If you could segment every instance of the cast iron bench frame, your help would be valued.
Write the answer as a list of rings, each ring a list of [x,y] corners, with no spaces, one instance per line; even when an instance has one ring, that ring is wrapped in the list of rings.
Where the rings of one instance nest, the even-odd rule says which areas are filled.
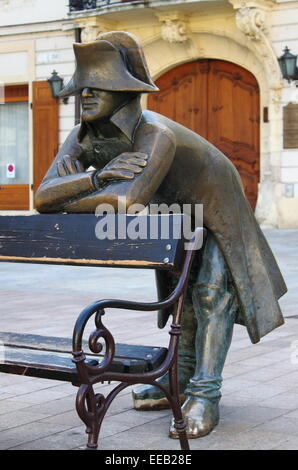
[[[74,326],[72,344],[70,339],[11,333],[0,333],[0,341],[5,349],[0,360],[0,372],[69,381],[78,388],[76,403],[76,409],[79,416],[85,424],[88,435],[87,449],[96,449],[102,422],[111,403],[118,394],[128,386],[141,383],[154,385],[164,392],[172,408],[182,450],[189,450],[185,423],[180,406],[177,376],[177,356],[183,303],[190,270],[196,249],[203,235],[203,228],[197,228],[186,251],[183,235],[179,238],[136,240],[98,240],[95,235],[95,226],[98,221],[94,215],[72,215],[56,214],[51,215],[17,216],[0,216],[0,261],[12,262],[90,266],[103,266],[164,269],[171,271],[177,278],[177,285],[166,299],[149,303],[120,300],[102,300],[94,302],[83,309]],[[169,333],[170,337],[168,349],[115,344],[112,334],[103,324],[102,318],[107,308],[143,311],[153,311],[172,307],[172,321]],[[94,384],[113,381],[120,382],[106,397],[94,391]],[[179,223],[182,231],[182,216],[173,215],[146,216],[149,224],[156,216],[161,224],[161,217],[168,217],[172,234],[173,225]],[[90,334],[88,342],[82,339],[88,321],[94,316],[95,330]],[[168,391],[155,380],[169,371],[170,390]],[[64,353],[72,353],[74,366],[69,367]],[[140,364],[139,355],[152,358]],[[105,350],[103,353],[103,345],[100,340],[105,342]],[[97,358],[102,352],[101,361]],[[91,352],[86,353],[87,347]]]

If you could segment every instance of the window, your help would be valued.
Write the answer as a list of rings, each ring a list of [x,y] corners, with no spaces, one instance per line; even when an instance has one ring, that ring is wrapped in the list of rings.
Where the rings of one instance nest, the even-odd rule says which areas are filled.
[[[11,86],[5,87],[5,100],[3,104],[0,104],[0,185],[24,185],[29,184],[29,146],[28,142],[29,138],[29,125],[28,121],[29,117],[28,108],[28,85],[22,85],[20,86]],[[15,170],[14,177],[9,178],[7,174],[7,165],[14,164]]]

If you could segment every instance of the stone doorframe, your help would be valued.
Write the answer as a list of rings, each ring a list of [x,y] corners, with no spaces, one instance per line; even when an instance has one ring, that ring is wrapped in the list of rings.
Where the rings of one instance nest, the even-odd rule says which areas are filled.
[[[161,25],[161,35],[157,37],[143,40],[144,49],[153,78],[156,79],[170,69],[180,64],[198,59],[211,59],[226,60],[239,65],[251,72],[257,79],[260,89],[260,180],[256,216],[259,222],[265,227],[277,227],[279,223],[277,200],[281,197],[281,155],[283,144],[283,120],[281,94],[283,85],[282,77],[277,59],[268,35],[268,17],[274,2],[266,0],[253,1],[229,0],[235,10],[235,28],[227,30],[213,28],[208,29],[194,23],[190,25],[188,21],[176,14],[158,14]],[[143,99],[143,106],[146,107],[146,95]],[[269,122],[264,122],[266,112]],[[167,53],[165,53],[165,40],[167,44]]]

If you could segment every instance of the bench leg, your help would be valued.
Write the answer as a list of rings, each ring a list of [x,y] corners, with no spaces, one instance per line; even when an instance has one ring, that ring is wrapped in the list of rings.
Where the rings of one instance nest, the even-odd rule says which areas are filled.
[[[182,450],[189,450],[189,444],[187,436],[186,427],[186,422],[182,412],[179,397],[178,372],[177,374],[177,359],[172,366],[169,371],[169,375],[170,391],[171,399],[170,401],[174,417],[175,425],[180,441],[180,445]]]
[[[95,394],[92,385],[88,385],[82,384],[77,392],[76,405],[77,413],[86,426],[86,432],[88,436],[87,450],[96,450],[98,447],[98,439],[102,423],[108,409],[114,399],[120,391],[130,385],[129,383],[120,383],[106,398],[101,394]],[[164,392],[167,397],[172,409],[174,417],[176,429],[179,437],[181,450],[189,450],[189,446],[186,429],[186,423],[180,406],[177,373],[177,363],[169,370],[170,388],[170,392],[158,385]]]
[[[83,384],[81,385],[77,394],[76,404],[76,408],[79,416],[86,426],[86,432],[88,436],[87,450],[96,450],[98,447],[98,438],[103,420],[111,404],[118,394],[131,383],[120,383],[105,397],[101,394],[95,394],[92,385],[87,385]]]
[[[104,407],[105,397],[101,394],[95,394],[92,385],[81,385],[77,394],[76,403],[76,408],[79,416],[86,426],[86,432],[88,435],[88,440],[87,449],[92,450],[96,450],[98,446],[98,438],[104,413]]]
[[[177,357],[175,363],[170,367],[169,372],[169,383],[170,387],[168,391],[166,387],[165,387],[155,380],[152,384],[153,385],[162,390],[168,401],[171,407],[173,413],[175,426],[179,437],[180,445],[182,450],[189,450],[189,444],[187,434],[185,417],[183,415],[180,402],[179,395],[179,390],[177,368]]]

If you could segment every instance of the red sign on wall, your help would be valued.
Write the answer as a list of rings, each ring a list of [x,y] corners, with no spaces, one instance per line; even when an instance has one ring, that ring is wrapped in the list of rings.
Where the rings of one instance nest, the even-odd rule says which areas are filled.
[[[15,178],[15,165],[14,163],[10,163],[6,165],[6,174],[7,178]]]

